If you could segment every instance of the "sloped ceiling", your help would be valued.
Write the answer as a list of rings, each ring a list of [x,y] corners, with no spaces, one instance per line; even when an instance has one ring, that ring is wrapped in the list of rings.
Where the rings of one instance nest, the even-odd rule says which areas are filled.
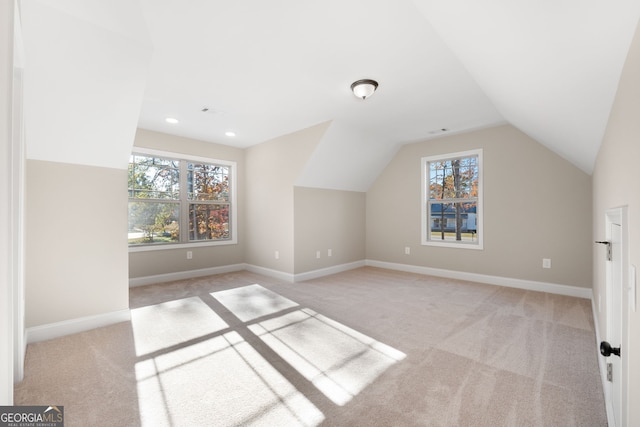
[[[29,0],[21,2],[22,33],[24,45],[24,102],[26,145],[26,157],[31,159],[114,168],[126,169],[138,121],[152,49],[139,4],[134,0]]]
[[[591,173],[609,116],[626,56],[640,16],[640,2],[633,0],[596,1],[592,0],[528,1],[492,0],[477,1],[459,0],[445,1],[415,0],[416,5],[485,93],[508,122],[568,160],[586,172]]]
[[[368,0],[301,2],[295,0],[222,2],[208,1],[142,0],[155,50],[140,121],[142,127],[240,146],[252,145],[326,120],[333,123],[299,180],[302,185],[365,190],[400,144],[443,135],[438,129],[460,132],[508,122],[590,174],[605,128],[626,54],[640,15],[640,1],[562,0],[558,1],[460,0]],[[363,102],[349,92],[350,83],[361,78],[374,78],[381,84],[376,94]],[[182,121],[174,127],[162,122],[169,115]],[[238,135],[232,139],[223,134],[230,130]],[[325,173],[329,164],[333,174]]]
[[[508,122],[590,174],[603,135],[621,71],[640,13],[638,0],[561,0],[557,1],[461,0],[326,0],[321,2],[236,0],[143,0],[135,1],[115,0],[31,0],[38,11],[54,7],[59,13],[49,14],[35,25],[25,26],[27,53],[35,66],[32,95],[49,101],[32,111],[31,118],[44,124],[36,132],[63,135],[58,145],[32,147],[32,156],[65,158],[67,149],[81,162],[96,156],[96,150],[63,144],[62,139],[83,140],[92,126],[111,140],[111,147],[99,136],[97,153],[130,149],[131,141],[118,143],[134,121],[142,128],[245,148],[323,122],[332,123],[299,179],[299,185],[365,191],[401,144],[449,134]],[[361,78],[375,78],[381,86],[371,98],[363,101],[350,94],[349,84]],[[71,131],[79,116],[85,124],[83,132]],[[166,116],[180,120],[176,126],[165,122]],[[226,137],[226,131],[235,131],[236,137]],[[52,39],[59,44],[49,53]]]

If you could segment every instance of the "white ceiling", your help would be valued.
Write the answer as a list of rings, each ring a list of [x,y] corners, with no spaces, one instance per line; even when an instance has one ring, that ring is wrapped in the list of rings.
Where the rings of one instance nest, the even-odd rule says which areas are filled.
[[[503,121],[502,117],[456,57],[410,1],[384,0],[332,0],[317,2],[291,0],[222,2],[205,0],[185,2],[176,0],[142,0],[154,51],[140,122],[143,127],[186,135],[201,139],[245,147],[328,120],[345,122],[377,134],[382,134],[395,143],[424,137],[430,130],[446,127],[461,129]],[[350,93],[350,83],[361,78],[374,78],[381,84],[377,93],[364,103]],[[163,121],[168,114],[181,120],[180,126],[168,126]],[[238,135],[232,140],[223,136],[226,130],[234,130]],[[206,105],[213,113],[200,112]]]
[[[20,3],[24,62],[24,116],[27,159],[126,169],[141,106],[152,48],[144,23],[140,5],[130,0],[28,0]]]
[[[50,65],[58,61],[60,71],[56,81],[97,101],[111,103],[100,111],[123,111],[113,93],[124,92],[113,84],[77,87],[75,77],[87,67],[96,81],[110,78],[109,65],[101,77],[94,63],[131,63],[131,80],[144,94],[134,93],[128,105],[140,110],[139,127],[243,148],[327,121],[331,123],[299,182],[304,185],[365,191],[401,144],[441,136],[443,127],[451,134],[508,122],[584,170],[591,173],[616,91],[620,73],[640,15],[640,0],[447,0],[326,0],[322,1],[278,0],[138,0],[36,0],[28,1],[58,10],[58,14],[39,11],[44,27],[35,19],[25,23],[26,54],[49,66],[47,73],[32,71],[26,83],[37,82],[39,103],[52,83]],[[51,122],[56,114],[90,114],[87,109],[67,102],[61,106],[59,93],[56,101],[43,105],[39,114]],[[361,78],[374,78],[380,83],[378,91],[364,102],[350,93],[349,84]],[[99,41],[101,50],[91,56],[86,45]],[[181,120],[176,126],[165,123],[166,116]],[[327,162],[331,162],[332,178],[326,177]],[[225,137],[225,131],[235,131],[236,138]],[[74,53],[68,46],[82,48]],[[119,74],[111,83],[124,79]]]

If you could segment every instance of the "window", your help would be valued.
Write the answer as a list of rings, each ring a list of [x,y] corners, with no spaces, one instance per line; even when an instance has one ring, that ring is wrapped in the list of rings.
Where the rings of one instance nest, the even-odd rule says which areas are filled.
[[[482,217],[482,150],[470,151],[422,158],[422,244],[427,245],[483,249]]]
[[[140,149],[131,155],[129,164],[128,185],[129,208],[128,239],[130,248],[166,247],[177,244],[228,244],[237,242],[235,228],[235,163],[173,154]]]

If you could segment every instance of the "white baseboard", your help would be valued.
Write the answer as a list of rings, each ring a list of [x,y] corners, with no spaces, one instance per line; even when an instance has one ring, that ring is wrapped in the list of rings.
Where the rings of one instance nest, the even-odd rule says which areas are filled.
[[[366,260],[366,265],[370,266],[402,271],[448,278],[482,283],[514,288],[557,294],[582,298],[592,299],[592,292],[591,288],[587,288],[558,284],[487,275],[434,268],[396,263],[392,263],[373,260]]]
[[[256,274],[260,274],[277,279],[285,281],[289,283],[293,283],[295,278],[293,274],[271,269],[250,264],[246,264],[244,269],[248,271]]]
[[[346,271],[360,267],[365,266],[365,260],[334,266],[303,273],[293,274],[267,268],[250,264],[237,264],[225,266],[163,274],[129,279],[129,287],[145,286],[146,285],[213,275],[233,272],[245,270],[291,283],[307,280]]]
[[[365,260],[333,266],[307,272],[295,274],[286,273],[279,271],[253,265],[247,264],[245,269],[251,272],[282,280],[290,283],[294,283],[321,277],[346,271],[365,266]]]
[[[122,310],[96,315],[73,319],[29,328],[26,329],[26,340],[28,344],[52,339],[93,329],[131,320],[130,311],[127,309]]]
[[[241,271],[247,269],[245,264],[233,264],[233,265],[214,267],[204,269],[192,270],[171,273],[155,275],[129,279],[129,288],[134,287],[171,281],[188,279],[198,277]]]
[[[464,272],[420,266],[371,260],[363,260],[296,274],[288,273],[250,264],[235,264],[227,266],[216,267],[135,278],[129,279],[129,286],[133,287],[218,274],[245,270],[277,279],[290,283],[300,282],[346,271],[364,266],[370,266],[414,273],[482,283],[569,296],[592,299],[592,289],[566,285],[520,279]]]
[[[311,271],[294,275],[294,281],[297,282],[314,279],[317,278],[346,271],[365,266],[366,265],[364,260],[360,261],[344,264]]]

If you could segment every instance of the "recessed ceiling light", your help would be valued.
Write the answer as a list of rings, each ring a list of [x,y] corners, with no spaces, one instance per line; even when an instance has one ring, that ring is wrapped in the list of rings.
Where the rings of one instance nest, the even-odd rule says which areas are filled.
[[[164,118],[167,123],[174,124],[178,124],[179,122],[180,121],[175,118],[171,117]]]
[[[235,132],[230,131],[227,131],[226,133],[225,131],[225,135],[229,137],[234,137],[236,136]]]

